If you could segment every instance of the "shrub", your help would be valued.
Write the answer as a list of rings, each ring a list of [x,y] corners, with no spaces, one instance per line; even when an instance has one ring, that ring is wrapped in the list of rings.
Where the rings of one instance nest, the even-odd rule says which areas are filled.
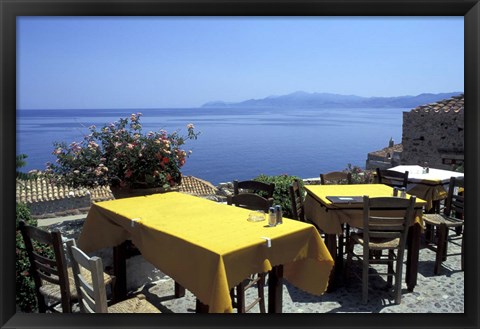
[[[274,183],[275,187],[273,197],[275,205],[280,205],[282,208],[284,217],[292,218],[293,216],[291,205],[291,201],[289,193],[289,187],[297,178],[300,182],[300,187],[303,194],[304,194],[303,181],[300,177],[288,175],[284,174],[276,176],[268,176],[263,174],[258,176],[254,180],[267,183]]]
[[[24,312],[33,312],[37,310],[37,305],[34,282],[30,275],[29,276],[30,265],[23,238],[19,230],[18,225],[20,220],[24,220],[27,225],[37,226],[37,221],[33,218],[32,218],[29,210],[25,204],[17,204],[16,207],[16,303],[20,310]]]

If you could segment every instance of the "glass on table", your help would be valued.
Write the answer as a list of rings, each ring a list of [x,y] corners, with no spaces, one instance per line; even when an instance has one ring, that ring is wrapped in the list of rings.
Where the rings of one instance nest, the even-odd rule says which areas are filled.
[[[257,211],[250,212],[249,217],[246,219],[250,222],[257,222],[264,221],[265,219],[265,212],[261,210],[257,210]]]

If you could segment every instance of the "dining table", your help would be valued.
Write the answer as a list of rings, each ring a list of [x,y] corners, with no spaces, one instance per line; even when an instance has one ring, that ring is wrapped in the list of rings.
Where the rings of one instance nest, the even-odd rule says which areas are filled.
[[[326,291],[334,261],[314,225],[286,218],[279,225],[269,226],[267,221],[249,221],[250,210],[179,192],[157,194],[92,203],[78,241],[78,246],[87,253],[110,247],[121,249],[125,241],[131,241],[147,261],[174,280],[180,286],[192,292],[197,297],[197,310],[212,313],[233,313],[230,290],[251,274],[268,272],[268,313],[282,313],[283,279],[311,294],[321,295]],[[118,251],[114,261],[114,274],[118,280],[114,289],[126,293],[126,272],[123,253]]]
[[[391,170],[404,173],[407,171],[409,172],[406,192],[421,198],[427,201],[425,208],[426,212],[439,212],[440,201],[444,200],[447,196],[448,185],[451,177],[463,177],[465,173],[441,169],[423,167],[418,165],[400,165],[388,169]]]
[[[328,291],[333,291],[338,285],[340,275],[343,263],[343,250],[337,251],[337,241],[343,233],[343,225],[346,223],[352,228],[362,229],[363,225],[363,196],[376,197],[393,197],[393,188],[384,184],[347,184],[345,185],[305,185],[306,195],[304,204],[305,212],[305,217],[318,228],[318,230],[324,233],[325,243],[335,261],[335,267],[332,269]],[[418,262],[421,233],[423,229],[423,222],[422,215],[424,206],[427,202],[417,196],[415,206],[415,220],[409,228],[407,236],[407,265],[405,279],[409,291],[413,291],[417,282]],[[406,194],[407,199],[412,195]]]

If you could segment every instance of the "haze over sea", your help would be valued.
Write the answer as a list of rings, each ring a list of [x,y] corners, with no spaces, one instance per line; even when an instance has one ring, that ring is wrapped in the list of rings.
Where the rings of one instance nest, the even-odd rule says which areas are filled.
[[[165,129],[169,132],[179,130],[181,134],[186,134],[186,124],[193,123],[200,134],[197,140],[188,140],[184,149],[193,151],[182,170],[183,175],[192,175],[216,184],[237,179],[241,180],[253,178],[261,174],[273,175],[286,174],[299,176],[303,178],[318,177],[320,173],[345,169],[348,163],[364,168],[368,153],[386,147],[391,137],[397,143],[401,143],[402,129],[402,112],[411,110],[406,108],[307,109],[281,108],[190,108],[176,109],[147,109],[107,110],[103,109],[73,110],[17,110],[17,154],[24,153],[28,155],[27,164],[22,170],[45,169],[45,163],[55,161],[52,151],[54,141],[70,143],[81,140],[92,124],[99,127],[138,112],[142,113],[143,132]]]

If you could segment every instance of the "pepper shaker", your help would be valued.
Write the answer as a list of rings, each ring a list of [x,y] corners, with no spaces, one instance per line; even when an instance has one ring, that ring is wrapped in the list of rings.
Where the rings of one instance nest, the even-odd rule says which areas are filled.
[[[276,205],[275,208],[276,220],[276,224],[282,224],[282,220],[283,214],[282,209],[280,205]]]
[[[393,189],[393,196],[398,196],[398,189],[399,188],[395,187]]]

